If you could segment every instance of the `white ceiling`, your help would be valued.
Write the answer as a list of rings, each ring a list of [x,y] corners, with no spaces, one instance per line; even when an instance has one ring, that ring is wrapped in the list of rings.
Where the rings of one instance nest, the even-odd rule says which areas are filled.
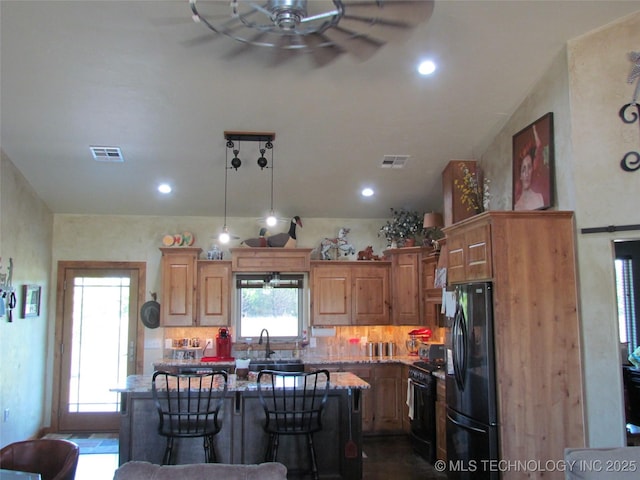
[[[473,158],[481,153],[569,40],[640,9],[640,1],[436,1],[432,15],[401,38],[394,38],[364,61],[346,52],[327,65],[316,66],[312,55],[303,53],[280,63],[269,48],[247,48],[192,21],[187,0],[126,1],[0,1],[1,147],[54,213],[223,216],[224,199],[225,130],[275,132],[275,208],[281,216],[363,218],[387,218],[390,207],[423,210],[441,209],[441,171],[449,160]],[[270,171],[257,168],[257,144],[240,144],[241,169],[228,172],[228,216],[259,217],[269,209]],[[91,157],[89,146],[120,146],[126,161],[122,164],[98,164]],[[440,68],[433,77],[419,77],[415,72],[416,63],[427,56],[436,60]],[[383,155],[411,155],[405,169],[380,169]],[[161,180],[173,183],[174,193],[162,198],[155,190]],[[358,196],[362,186],[372,186],[377,194],[367,201]]]

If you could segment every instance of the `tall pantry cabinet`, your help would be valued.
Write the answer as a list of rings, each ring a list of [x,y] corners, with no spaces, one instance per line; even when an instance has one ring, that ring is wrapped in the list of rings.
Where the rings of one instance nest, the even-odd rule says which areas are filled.
[[[493,300],[500,458],[507,461],[562,460],[567,447],[585,447],[583,394],[577,295],[573,213],[557,211],[504,212],[484,212],[443,229],[447,239],[447,272],[449,284],[491,280],[493,284]],[[506,472],[502,474],[503,479],[518,478],[523,472]],[[563,472],[549,472],[549,478],[563,478]]]

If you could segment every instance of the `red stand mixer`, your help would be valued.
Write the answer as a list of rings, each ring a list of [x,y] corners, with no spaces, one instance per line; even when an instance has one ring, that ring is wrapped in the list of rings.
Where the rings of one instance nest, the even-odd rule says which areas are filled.
[[[409,338],[406,342],[406,347],[408,351],[410,356],[417,356],[419,347],[422,343],[426,342],[430,339],[432,335],[432,331],[428,328],[422,328],[418,329],[415,329],[409,332]]]

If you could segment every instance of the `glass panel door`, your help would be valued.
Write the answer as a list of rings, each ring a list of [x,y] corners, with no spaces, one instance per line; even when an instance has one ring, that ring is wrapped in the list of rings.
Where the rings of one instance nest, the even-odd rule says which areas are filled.
[[[68,269],[65,275],[63,333],[59,414],[59,431],[116,431],[119,426],[119,394],[108,391],[114,386],[123,383],[127,376],[135,371],[135,329],[138,307],[137,270],[95,269]]]

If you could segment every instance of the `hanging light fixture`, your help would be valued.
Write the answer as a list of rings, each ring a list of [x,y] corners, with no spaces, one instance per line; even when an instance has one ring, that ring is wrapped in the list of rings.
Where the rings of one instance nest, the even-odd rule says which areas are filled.
[[[274,164],[273,145],[271,141],[267,141],[265,147],[271,151],[271,173],[270,196],[270,210],[268,215],[266,218],[266,225],[273,228],[277,223],[277,218],[276,218],[273,206],[274,200]],[[264,152],[265,151],[261,150],[262,156],[258,159],[258,163],[260,166],[262,160],[264,159]]]
[[[228,243],[230,240],[230,236],[227,224],[227,201],[228,179],[228,172],[229,168],[228,163],[228,153],[229,149],[233,149],[234,145],[231,140],[227,140],[225,152],[225,170],[224,193],[224,219],[223,228],[218,238],[221,243],[224,244]],[[234,160],[237,159],[237,153],[234,149]]]
[[[254,142],[258,142],[259,157],[257,161],[258,166],[263,170],[266,168],[271,170],[270,201],[270,210],[268,215],[265,219],[267,226],[273,227],[278,222],[273,209],[274,191],[273,157],[273,144],[272,142],[275,138],[275,133],[271,132],[243,132],[225,131],[224,136],[227,141],[226,147],[226,157],[231,149],[234,155],[231,161],[231,167],[225,164],[225,226],[222,233],[226,227],[227,178],[227,169],[232,168],[238,170],[242,164],[241,160],[238,156],[240,149],[239,144],[236,150],[234,141],[240,142],[245,141]],[[267,150],[271,150],[271,166],[265,156]],[[263,147],[262,142],[265,142]]]

